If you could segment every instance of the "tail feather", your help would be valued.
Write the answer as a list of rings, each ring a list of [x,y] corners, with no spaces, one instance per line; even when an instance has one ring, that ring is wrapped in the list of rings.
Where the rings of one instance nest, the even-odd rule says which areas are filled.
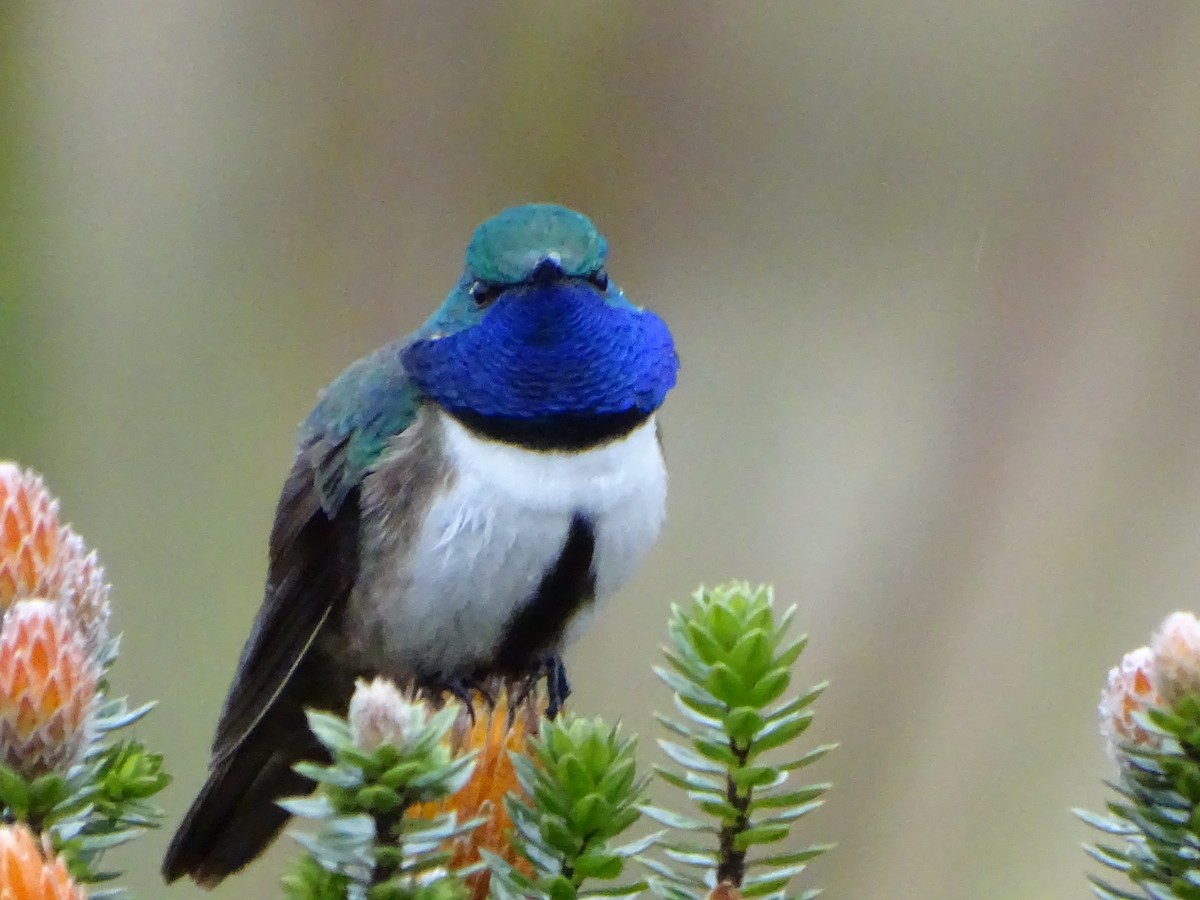
[[[283,797],[308,793],[312,786],[311,782],[293,771],[291,765],[302,759],[320,760],[325,752],[306,731],[299,734],[252,735],[223,759],[215,760],[204,785],[185,816],[166,853],[161,872],[169,883],[186,874],[203,887],[210,888],[251,862],[274,840],[288,819],[288,814],[275,802]]]
[[[332,440],[321,434],[310,435],[299,449],[279,501],[270,540],[270,561],[263,603],[245,645],[218,723],[208,778],[169,846],[161,871],[168,882],[187,875],[208,888],[249,863],[273,841],[289,817],[276,803],[283,797],[307,792],[313,785],[291,769],[301,759],[323,760],[328,756],[308,730],[304,708],[329,709],[344,712],[352,692],[355,672],[349,668],[339,620],[355,583],[358,564],[359,492],[352,479],[331,509],[314,479],[321,473],[344,468],[348,436]]]
[[[331,709],[344,712],[353,689],[354,673],[335,666],[322,649],[313,648],[265,714],[241,740],[214,756],[206,781],[180,825],[165,855],[161,872],[168,883],[186,875],[203,887],[212,887],[253,861],[278,835],[290,816],[276,802],[284,797],[308,794],[315,785],[291,768],[298,761],[329,762],[329,754],[308,729],[305,708]]]

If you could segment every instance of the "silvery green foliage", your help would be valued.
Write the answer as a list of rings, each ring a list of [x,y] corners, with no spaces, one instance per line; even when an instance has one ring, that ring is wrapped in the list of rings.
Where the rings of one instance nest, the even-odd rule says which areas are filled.
[[[294,837],[308,853],[283,881],[288,898],[298,900],[454,900],[467,896],[460,871],[447,871],[452,853],[444,848],[447,841],[473,830],[477,821],[459,823],[452,813],[429,817],[405,816],[406,811],[417,804],[443,800],[462,788],[475,765],[473,754],[454,755],[445,740],[460,710],[453,704],[430,716],[408,734],[403,745],[385,743],[369,751],[355,746],[350,725],[338,716],[309,711],[309,727],[331,755],[331,764],[298,763],[295,770],[317,783],[317,791],[309,797],[286,799],[279,804],[290,813],[317,823],[315,834],[293,833]]]
[[[1160,739],[1151,745],[1121,744],[1117,748],[1120,777],[1109,785],[1117,796],[1107,803],[1108,816],[1079,810],[1074,811],[1085,822],[1119,841],[1086,845],[1084,849],[1095,860],[1127,876],[1133,889],[1118,887],[1097,876],[1090,876],[1093,894],[1106,900],[1165,900],[1200,900],[1200,697],[1193,695],[1184,697],[1170,709],[1152,708],[1133,717],[1146,732]]]
[[[790,785],[792,774],[824,756],[835,745],[823,744],[799,753],[792,746],[813,721],[812,703],[823,691],[825,683],[786,699],[793,667],[805,646],[806,637],[785,640],[795,606],[775,620],[771,587],[734,583],[709,590],[700,589],[687,607],[673,606],[669,625],[670,645],[664,650],[669,667],[654,670],[674,692],[679,718],[656,717],[675,737],[658,743],[674,765],[655,768],[659,777],[684,793],[695,811],[691,815],[658,806],[643,806],[641,810],[671,830],[670,837],[656,842],[661,856],[641,858],[654,874],[648,882],[654,894],[675,900],[703,897],[720,882],[732,883],[747,897],[815,897],[815,888],[796,895],[787,890],[808,861],[832,846],[818,843],[793,852],[773,852],[767,847],[788,837],[797,821],[820,806],[828,784]]]
[[[645,882],[595,887],[594,882],[614,882],[621,878],[627,860],[648,846],[653,837],[622,845],[614,845],[613,840],[640,818],[637,805],[642,799],[647,780],[635,772],[636,737],[622,737],[618,726],[610,727],[599,719],[587,719],[566,714],[553,721],[542,721],[539,737],[529,739],[527,755],[511,754],[523,797],[510,794],[505,803],[514,827],[513,840],[518,851],[532,865],[535,874],[531,878],[494,854],[486,855],[491,874],[490,895],[504,900],[535,898],[574,900],[578,898],[635,896],[646,889]]]

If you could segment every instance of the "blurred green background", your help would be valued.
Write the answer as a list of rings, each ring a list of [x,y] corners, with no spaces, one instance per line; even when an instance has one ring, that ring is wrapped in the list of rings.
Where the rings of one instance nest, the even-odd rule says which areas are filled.
[[[701,581],[770,579],[812,636],[801,677],[833,679],[811,737],[843,744],[815,773],[837,782],[827,807],[800,828],[801,839],[840,842],[807,880],[842,898],[1085,897],[1083,829],[1068,807],[1100,805],[1106,771],[1093,713],[1105,671],[1172,609],[1192,607],[1200,582],[1200,4],[896,0],[851,2],[322,3],[315,0],[4,3],[0,21],[0,453],[45,471],[71,519],[108,565],[124,647],[116,688],[162,704],[140,729],[178,778],[164,798],[172,828],[201,779],[213,722],[261,592],[267,530],[295,430],[319,387],[357,355],[416,326],[455,280],[469,229],[502,206],[534,198],[564,202],[590,213],[610,237],[612,271],[631,297],[660,311],[673,326],[685,368],[662,417],[673,484],[668,528],[647,566],[570,656],[578,710],[622,718],[650,742],[649,707],[669,702],[650,674],[668,608]],[[119,856],[140,897],[165,896],[156,874],[165,831]],[[216,895],[271,897],[291,849],[286,843]]]

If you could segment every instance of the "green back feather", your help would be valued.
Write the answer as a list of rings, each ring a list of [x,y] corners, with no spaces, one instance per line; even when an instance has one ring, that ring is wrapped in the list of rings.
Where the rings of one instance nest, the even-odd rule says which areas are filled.
[[[391,439],[405,430],[414,421],[421,397],[408,380],[399,357],[407,341],[397,341],[382,347],[353,363],[322,392],[315,407],[301,427],[300,446],[323,444],[325,452],[314,455],[317,467],[315,483],[327,514],[335,512],[347,494],[377,462]]]

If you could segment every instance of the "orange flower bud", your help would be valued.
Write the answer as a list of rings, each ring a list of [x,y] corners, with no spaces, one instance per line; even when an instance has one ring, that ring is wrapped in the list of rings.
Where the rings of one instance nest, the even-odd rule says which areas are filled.
[[[1161,705],[1161,699],[1155,686],[1154,655],[1149,647],[1142,647],[1125,654],[1119,665],[1110,670],[1098,709],[1101,735],[1105,740],[1110,756],[1120,760],[1120,745],[1125,743],[1155,747],[1162,742],[1157,734],[1147,731],[1134,720],[1134,714],[1144,712],[1149,708]]]
[[[109,588],[97,556],[70,527],[59,523],[59,504],[48,491],[41,477],[10,462],[0,462],[0,613],[22,598],[38,597],[56,600],[75,623],[90,654],[96,655],[108,637],[110,610],[108,600]]]
[[[52,582],[60,575],[57,562],[61,533],[58,517],[58,504],[47,490],[41,477],[12,463],[0,463],[0,610],[7,609],[17,597],[50,596],[56,587]]]
[[[33,833],[25,824],[0,825],[0,900],[86,900],[86,891],[74,882],[61,858],[56,857],[48,850],[44,853]]]
[[[27,778],[53,771],[64,771],[80,758],[89,741],[99,667],[88,654],[83,639],[59,605],[46,599],[22,600],[9,610],[0,629],[0,759]]]
[[[461,790],[440,803],[424,804],[414,808],[412,815],[429,817],[446,812],[454,812],[459,822],[479,817],[485,820],[471,832],[453,840],[451,866],[458,868],[478,862],[480,849],[494,853],[527,874],[533,874],[528,862],[520,856],[510,839],[512,824],[504,804],[506,794],[520,791],[509,751],[525,752],[528,739],[538,734],[539,704],[545,702],[542,692],[533,691],[510,713],[511,696],[507,692],[501,693],[494,709],[478,696],[470,712],[464,711],[456,723],[452,736],[455,752],[476,751],[476,764],[470,778]],[[467,877],[466,882],[473,900],[485,900],[489,894],[490,873],[485,870]]]

